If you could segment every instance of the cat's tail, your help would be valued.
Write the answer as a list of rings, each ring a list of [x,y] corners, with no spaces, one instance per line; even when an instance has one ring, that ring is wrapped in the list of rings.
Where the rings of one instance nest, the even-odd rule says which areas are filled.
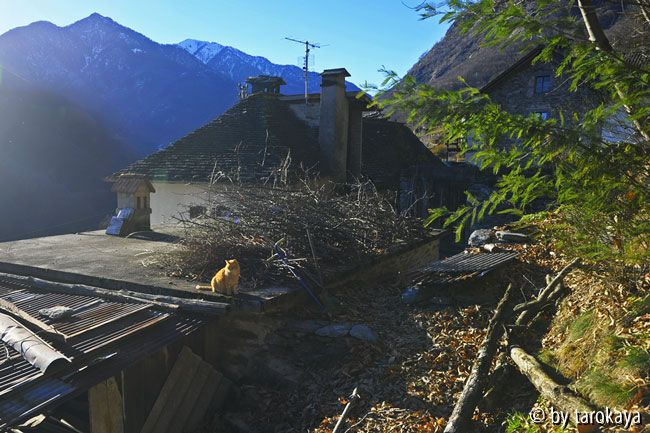
[[[209,285],[196,285],[196,289],[199,290],[212,290],[212,287]]]

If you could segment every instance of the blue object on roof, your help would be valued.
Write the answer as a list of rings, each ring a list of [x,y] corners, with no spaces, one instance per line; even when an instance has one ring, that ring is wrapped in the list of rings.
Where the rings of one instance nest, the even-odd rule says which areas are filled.
[[[117,216],[112,217],[110,223],[105,232],[108,235],[119,236],[123,235],[122,231],[129,219],[133,217],[134,213],[134,208],[119,208]]]

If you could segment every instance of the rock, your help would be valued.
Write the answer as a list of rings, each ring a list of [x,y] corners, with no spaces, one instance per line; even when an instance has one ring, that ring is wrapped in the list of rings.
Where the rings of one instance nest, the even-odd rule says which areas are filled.
[[[504,231],[497,231],[496,236],[499,241],[506,242],[528,243],[531,240],[530,237],[524,234],[520,233]]]
[[[349,330],[349,335],[360,340],[368,342],[374,342],[378,340],[378,336],[372,329],[365,325],[359,324],[354,326]]]
[[[422,296],[421,289],[420,285],[416,285],[407,288],[402,292],[401,297],[402,302],[406,304],[414,304],[422,300]]]
[[[472,232],[468,240],[468,245],[475,247],[483,245],[490,242],[494,239],[494,232],[490,229],[479,229]]]
[[[334,338],[345,336],[349,333],[351,326],[348,324],[334,324],[325,326],[316,330],[315,334],[319,336]]]
[[[74,313],[74,309],[64,306],[53,306],[55,307],[41,309],[38,311],[40,315],[44,316],[54,321],[58,321],[67,319],[71,317]]]
[[[489,244],[484,244],[482,247],[485,251],[490,252],[497,252],[504,251],[504,249],[497,244],[495,243],[487,243]]]

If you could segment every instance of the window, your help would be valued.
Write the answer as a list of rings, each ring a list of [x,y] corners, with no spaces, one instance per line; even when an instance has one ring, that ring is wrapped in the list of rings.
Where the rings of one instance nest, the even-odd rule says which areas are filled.
[[[533,113],[542,120],[547,120],[549,116],[548,117],[548,112],[542,111],[537,111]]]
[[[549,92],[551,88],[551,79],[550,75],[541,75],[535,77],[535,94],[540,95],[544,94]]]

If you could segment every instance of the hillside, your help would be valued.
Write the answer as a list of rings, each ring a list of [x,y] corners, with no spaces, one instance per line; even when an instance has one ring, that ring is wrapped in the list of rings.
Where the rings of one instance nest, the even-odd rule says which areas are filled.
[[[262,74],[282,76],[288,84],[282,88],[284,94],[296,94],[304,92],[304,74],[300,67],[292,65],[276,65],[264,57],[250,55],[235,48],[218,44],[188,39],[178,44],[160,44],[135,31],[116,22],[109,18],[96,13],[63,28],[44,21],[11,30],[0,36],[0,64],[17,75],[51,90],[91,112],[110,129],[119,133],[121,138],[131,146],[139,156],[143,156],[185,135],[221,114],[235,102],[238,94],[237,84],[242,82],[248,77]],[[310,73],[310,92],[320,92],[320,74]],[[349,89],[358,88],[350,83]]]
[[[96,229],[103,218],[114,210],[114,195],[101,178],[132,159],[134,155],[123,143],[108,133],[97,120],[70,102],[6,71],[0,70],[0,152],[0,201],[3,211],[0,226],[0,241],[87,229]]]
[[[457,79],[462,76],[469,85],[480,88],[489,82],[493,78],[510,66],[521,56],[522,44],[513,44],[505,47],[501,46],[486,46],[482,45],[483,38],[470,32],[462,33],[460,23],[454,22],[450,27],[444,37],[427,52],[421,56],[406,74],[416,78],[419,83],[427,83],[437,88],[456,89],[463,84]],[[622,27],[628,25],[621,18],[620,5],[612,4],[599,9],[600,21],[611,36],[620,32]]]
[[[176,46],[159,44],[134,31],[98,14],[94,14],[67,27],[58,27],[48,22],[37,22],[28,26],[14,29],[0,36],[0,61],[7,70],[62,95],[91,112],[109,128],[118,132],[141,156],[198,127],[227,109],[235,101],[237,89],[233,81],[210,70],[188,53]]]

